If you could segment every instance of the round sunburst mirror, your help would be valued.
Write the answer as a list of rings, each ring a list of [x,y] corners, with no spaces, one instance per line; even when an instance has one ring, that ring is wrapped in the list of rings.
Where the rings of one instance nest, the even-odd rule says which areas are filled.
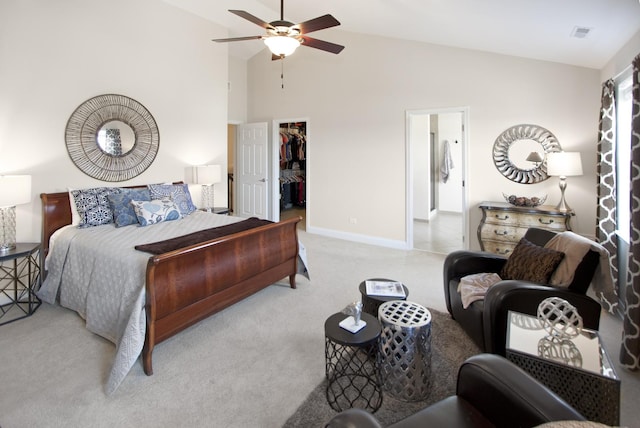
[[[108,94],[94,97],[81,104],[72,114],[66,126],[65,139],[68,153],[74,164],[87,175],[103,181],[115,182],[128,180],[141,174],[153,163],[159,148],[159,130],[153,117],[145,107],[134,99],[122,95]]]
[[[521,124],[509,128],[500,134],[493,145],[493,157],[494,163],[499,172],[512,181],[524,184],[531,184],[540,182],[549,178],[547,173],[546,154],[553,152],[558,152],[562,151],[560,144],[554,135],[546,129],[536,125],[526,124]]]

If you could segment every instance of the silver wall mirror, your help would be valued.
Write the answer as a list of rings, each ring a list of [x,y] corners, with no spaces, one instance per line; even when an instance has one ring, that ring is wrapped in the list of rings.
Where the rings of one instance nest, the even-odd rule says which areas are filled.
[[[136,177],[147,169],[156,157],[159,147],[159,133],[157,125],[152,115],[142,104],[128,97],[114,94],[95,96],[81,104],[73,113],[67,123],[65,137],[67,149],[71,159],[78,168],[91,177],[110,182],[123,181]]]
[[[523,124],[510,127],[498,136],[493,147],[493,157],[494,163],[499,172],[512,181],[524,184],[531,184],[543,181],[549,178],[546,167],[546,154],[563,151],[555,136],[548,130],[537,125]]]
[[[132,128],[124,122],[116,120],[105,123],[98,131],[97,138],[97,142],[100,148],[106,153],[113,156],[122,156],[128,154],[133,148],[135,144],[135,134]]]

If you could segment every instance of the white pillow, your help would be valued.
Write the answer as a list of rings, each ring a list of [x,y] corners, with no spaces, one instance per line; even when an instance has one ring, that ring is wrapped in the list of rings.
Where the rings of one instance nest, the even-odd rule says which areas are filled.
[[[81,218],[78,212],[77,208],[73,194],[71,192],[77,189],[69,188],[68,187],[68,192],[71,211],[72,218],[71,223],[71,225],[75,225],[76,226],[80,224]]]
[[[169,198],[164,198],[164,199],[145,201],[139,201],[131,200],[131,202],[141,227],[167,221],[178,220],[182,218],[182,215],[179,208],[173,200]]]

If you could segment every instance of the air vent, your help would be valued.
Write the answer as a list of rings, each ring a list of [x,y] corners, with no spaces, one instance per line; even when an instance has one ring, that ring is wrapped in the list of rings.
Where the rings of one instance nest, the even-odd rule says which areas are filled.
[[[571,34],[572,37],[579,38],[586,38],[592,30],[592,28],[576,26],[573,30]]]

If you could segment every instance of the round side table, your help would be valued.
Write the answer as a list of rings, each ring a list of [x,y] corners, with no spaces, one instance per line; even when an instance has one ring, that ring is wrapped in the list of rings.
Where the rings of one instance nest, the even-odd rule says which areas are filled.
[[[405,401],[418,401],[427,398],[430,392],[431,368],[431,324],[432,316],[428,309],[416,303],[396,300],[383,303],[379,309],[379,317],[382,328],[380,343],[380,371],[383,381],[384,389],[396,398]]]
[[[408,288],[403,284],[402,286],[405,293],[405,298],[397,297],[391,297],[372,295],[368,295],[366,292],[366,280],[359,283],[359,289],[363,306],[363,311],[377,318],[378,316],[378,308],[383,303],[394,300],[406,300],[409,294]],[[395,282],[395,280],[380,278],[372,278],[367,280],[378,281]]]
[[[374,317],[366,313],[362,313],[361,319],[367,323],[365,327],[354,334],[340,327],[339,323],[349,316],[343,313],[336,313],[328,318],[325,323],[325,371],[327,382],[326,397],[330,406],[337,411],[342,411],[350,408],[357,407],[374,412],[378,410],[382,403],[382,386],[377,365],[378,342],[381,334],[380,322]]]

